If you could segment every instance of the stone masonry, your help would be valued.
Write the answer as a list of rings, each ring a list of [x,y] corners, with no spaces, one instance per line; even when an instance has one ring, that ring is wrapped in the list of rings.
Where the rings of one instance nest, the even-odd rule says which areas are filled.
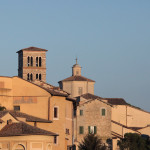
[[[31,80],[31,81],[36,79],[39,80],[46,82],[46,52],[47,50],[35,47],[31,47],[23,49],[22,49],[16,53],[18,53],[18,76],[26,80]],[[39,64],[39,57],[41,60],[41,66],[37,65],[37,61]],[[31,56],[32,58],[32,66],[31,63]],[[36,60],[38,57],[38,61]],[[30,58],[30,60],[27,59]]]

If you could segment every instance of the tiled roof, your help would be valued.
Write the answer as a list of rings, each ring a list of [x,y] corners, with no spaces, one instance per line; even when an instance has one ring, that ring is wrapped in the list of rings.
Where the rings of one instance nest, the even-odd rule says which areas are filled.
[[[32,82],[34,83],[32,84],[35,84],[40,87],[42,88],[54,96],[61,96],[68,97],[69,95],[70,94],[62,90],[58,87],[54,86],[43,81],[36,80]]]
[[[53,121],[49,120],[48,120],[36,117],[32,116],[33,115],[28,115],[28,114],[17,111],[10,110],[6,110],[4,111],[0,111],[0,118],[1,118],[8,113],[18,120],[17,117],[24,118],[25,118],[27,122],[39,122],[50,123]]]
[[[18,51],[16,52],[18,53],[22,51],[48,51],[48,50],[40,48],[34,47],[27,47],[29,48],[25,48]]]
[[[95,82],[95,81],[82,76],[72,76],[70,77],[69,77],[65,79],[58,82],[59,84],[59,82],[68,81],[84,81]]]
[[[100,99],[112,105],[128,105],[128,103],[126,103],[126,101],[122,98],[104,98],[88,93],[82,95],[80,96],[88,100],[89,99]]]
[[[22,122],[18,122],[20,123],[12,123],[5,126],[1,129],[0,133],[0,137],[13,136],[28,135],[42,135],[53,136],[57,136],[57,134],[52,132],[41,129],[27,124]]]
[[[80,96],[88,100],[89,99],[97,99],[98,98],[103,99],[101,97],[88,93],[82,95]]]
[[[126,101],[122,98],[104,98],[102,99],[107,100],[107,102],[113,105],[128,105],[128,103],[126,103]]]

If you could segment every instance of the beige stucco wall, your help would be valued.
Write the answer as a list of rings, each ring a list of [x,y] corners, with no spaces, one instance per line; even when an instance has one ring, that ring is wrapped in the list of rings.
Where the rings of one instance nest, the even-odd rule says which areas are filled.
[[[117,105],[112,108],[112,120],[113,120],[129,127],[144,127],[150,124],[150,113],[143,111],[139,109],[135,108],[131,106],[123,105]]]
[[[72,130],[73,122],[72,117],[73,109],[73,105],[72,101],[66,100],[66,97],[58,96],[53,96],[49,93],[43,89],[29,82],[24,80],[17,77],[9,78],[4,77],[0,77],[0,82],[3,81],[4,83],[5,88],[9,88],[9,94],[5,93],[5,95],[0,96],[0,104],[8,109],[12,110],[14,105],[15,106],[20,106],[20,111],[28,114],[31,115],[45,119],[49,119],[53,121],[53,123],[37,123],[37,127],[39,127],[52,132],[59,134],[58,140],[58,144],[55,146],[54,144],[54,150],[63,150],[67,149],[67,145],[72,145]],[[57,106],[59,109],[58,113],[59,117],[56,121],[53,117],[54,115],[54,106]],[[69,129],[69,134],[66,134],[66,129]],[[0,93],[2,90],[4,89],[0,89]],[[34,124],[32,123],[28,123],[32,125]]]
[[[150,137],[150,126],[148,126],[142,129],[138,130],[141,134],[149,135]]]
[[[54,145],[53,142],[53,136],[49,136],[37,135],[31,135],[27,136],[18,136],[4,137],[0,137],[0,148],[7,150],[16,150],[16,149],[18,145],[22,145],[25,149],[26,150],[53,150]],[[50,149],[48,149],[48,146],[52,148]]]
[[[82,94],[89,93],[94,94],[94,82],[84,81],[63,81],[62,85],[63,83],[63,90],[71,94],[72,98],[73,97],[79,96],[78,89],[80,87],[84,88],[83,89]]]

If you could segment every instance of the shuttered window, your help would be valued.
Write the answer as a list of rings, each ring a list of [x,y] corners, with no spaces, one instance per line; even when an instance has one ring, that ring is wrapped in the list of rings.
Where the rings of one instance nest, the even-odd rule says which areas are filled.
[[[83,116],[83,110],[80,110],[80,116]]]
[[[79,134],[84,134],[84,128],[85,127],[81,126],[79,128]]]
[[[102,108],[101,111],[102,116],[105,116],[106,114],[106,109]]]

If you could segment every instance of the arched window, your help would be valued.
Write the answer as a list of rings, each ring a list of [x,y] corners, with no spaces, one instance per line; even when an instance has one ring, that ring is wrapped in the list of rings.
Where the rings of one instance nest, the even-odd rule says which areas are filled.
[[[41,80],[42,76],[41,78],[41,74],[39,74],[39,80]]]
[[[25,150],[25,147],[23,145],[19,144],[15,147],[15,150]]]
[[[33,66],[33,57],[31,57],[31,66]]]
[[[30,57],[28,55],[27,62],[27,66],[30,66]]]
[[[36,57],[36,67],[38,67],[38,57]]]
[[[30,77],[31,82],[33,80],[33,76],[31,72]]]
[[[38,74],[36,74],[36,79],[38,79]]]
[[[43,66],[42,65],[42,59],[43,58],[39,57],[39,67]]]
[[[49,144],[48,143],[47,150],[52,150],[52,146]]]
[[[27,80],[29,81],[30,80],[29,73],[27,75]]]

